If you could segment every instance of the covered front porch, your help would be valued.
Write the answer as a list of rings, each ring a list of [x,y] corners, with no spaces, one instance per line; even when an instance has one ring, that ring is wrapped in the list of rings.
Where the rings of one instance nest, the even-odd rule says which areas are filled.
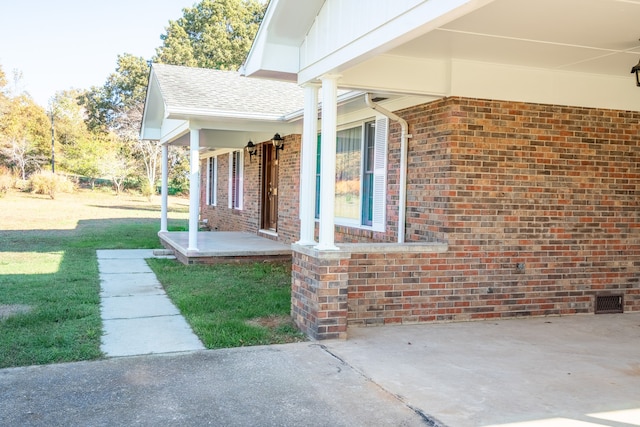
[[[160,232],[159,237],[162,245],[167,249],[172,250],[176,259],[185,264],[202,264],[275,261],[291,261],[292,247],[248,232],[198,231],[197,236],[197,250],[189,250],[189,232]]]

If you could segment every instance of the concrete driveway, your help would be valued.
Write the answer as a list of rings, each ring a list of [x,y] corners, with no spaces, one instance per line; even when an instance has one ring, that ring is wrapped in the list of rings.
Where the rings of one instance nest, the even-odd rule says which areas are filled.
[[[351,329],[349,341],[312,342],[272,346],[118,358],[97,361],[0,370],[0,426],[70,426],[155,425],[286,426],[449,426],[454,427],[499,425],[518,426],[619,427],[640,426],[640,313],[633,314],[539,318],[502,321]]]
[[[329,349],[355,369],[412,407],[417,408],[443,424],[454,427],[504,425],[525,427],[538,426],[608,426],[621,427],[640,426],[640,313],[628,314],[535,318],[480,322],[350,329],[348,341],[329,343]]]

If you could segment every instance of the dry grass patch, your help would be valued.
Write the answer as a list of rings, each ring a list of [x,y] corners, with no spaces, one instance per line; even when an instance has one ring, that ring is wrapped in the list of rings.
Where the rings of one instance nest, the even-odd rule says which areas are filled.
[[[32,307],[28,305],[22,304],[0,304],[0,321],[1,321],[12,316],[19,315],[17,314],[27,313],[31,311]]]

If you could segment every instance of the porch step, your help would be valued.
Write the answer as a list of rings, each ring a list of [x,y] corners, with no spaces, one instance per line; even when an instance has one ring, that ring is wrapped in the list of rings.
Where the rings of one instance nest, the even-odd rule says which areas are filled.
[[[166,259],[176,259],[174,250],[168,249],[156,249],[152,251],[155,258]]]

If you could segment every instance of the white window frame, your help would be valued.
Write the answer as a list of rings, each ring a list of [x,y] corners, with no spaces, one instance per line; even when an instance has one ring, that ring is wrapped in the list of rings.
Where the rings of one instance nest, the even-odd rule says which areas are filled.
[[[336,226],[337,225],[383,232],[386,231],[386,217],[387,203],[386,199],[387,185],[388,130],[388,125],[389,119],[384,116],[377,116],[339,126],[338,131],[362,126],[363,130],[361,143],[360,182],[360,218],[357,220],[348,218],[334,217]],[[365,124],[375,120],[375,139],[374,143],[375,149],[373,173],[373,187],[372,191],[373,197],[372,220],[372,225],[367,225],[362,223],[362,218],[364,198],[364,174]]]
[[[206,200],[206,204],[209,206],[217,206],[217,187],[218,177],[217,179],[218,167],[217,156],[207,158]]]
[[[244,150],[237,150],[229,152],[229,171],[228,194],[228,209],[243,210],[244,176],[243,178],[244,170]],[[237,154],[237,162],[235,170],[237,175],[237,185],[238,187],[237,198],[234,198],[234,182],[236,177],[234,175],[234,158]]]

